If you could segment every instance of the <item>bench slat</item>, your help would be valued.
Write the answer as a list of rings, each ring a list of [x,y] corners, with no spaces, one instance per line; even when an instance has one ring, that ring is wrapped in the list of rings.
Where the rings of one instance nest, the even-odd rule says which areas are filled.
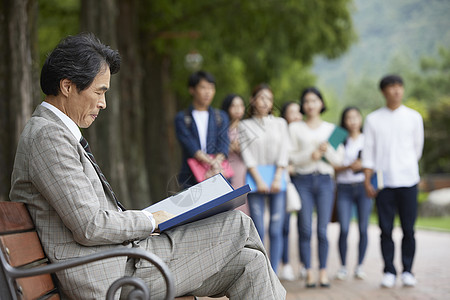
[[[24,233],[10,234],[8,235],[0,236],[0,241],[4,250],[8,249],[7,253],[7,257],[11,266],[16,267],[21,266],[46,258],[39,240],[38,236],[36,232],[26,232]]]
[[[47,300],[60,300],[60,296],[58,294],[54,294],[49,297],[45,299]]]
[[[23,295],[24,300],[30,299],[35,299],[46,294],[51,291],[55,289],[51,276],[48,274],[41,275],[32,277],[21,278],[17,279],[17,283],[21,288]],[[57,297],[53,299],[58,299]]]
[[[8,253],[7,257],[10,264],[15,267],[24,265],[47,258],[45,257],[40,241],[36,232],[31,230],[35,228],[28,211],[26,207],[23,203],[11,202],[4,202],[0,201],[0,244],[2,249],[8,248]],[[37,276],[17,279],[17,283],[20,287],[24,300],[31,299],[35,299],[44,295],[55,289],[51,275],[46,274]],[[61,298],[57,293],[46,298],[46,300],[58,300]],[[186,296],[175,298],[181,300],[195,300],[194,296]]]
[[[25,204],[21,203],[5,201],[0,201],[0,234],[11,232],[20,231],[31,230],[35,227],[31,219],[28,211]]]

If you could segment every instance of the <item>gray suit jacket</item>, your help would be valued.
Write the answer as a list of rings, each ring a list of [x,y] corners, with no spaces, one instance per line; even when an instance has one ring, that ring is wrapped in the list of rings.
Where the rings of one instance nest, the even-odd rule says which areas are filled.
[[[147,238],[152,230],[151,222],[142,212],[130,210],[124,212],[118,211],[117,206],[109,191],[105,190],[87,154],[71,132],[55,114],[43,106],[39,105],[26,125],[19,140],[12,177],[11,200],[26,203],[36,227],[45,251],[51,261],[60,261],[118,247],[131,247],[122,245],[123,242]],[[107,289],[112,282],[124,274],[127,257],[120,257],[105,260],[74,268],[58,273],[57,277],[64,293],[72,299],[100,299],[105,297]]]

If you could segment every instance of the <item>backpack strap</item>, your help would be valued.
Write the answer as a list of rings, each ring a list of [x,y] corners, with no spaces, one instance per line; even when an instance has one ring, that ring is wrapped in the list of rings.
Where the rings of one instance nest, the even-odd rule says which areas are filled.
[[[223,120],[219,109],[214,109],[216,125],[219,129],[222,126]]]
[[[184,112],[184,122],[187,128],[190,129],[192,124],[192,118],[190,114],[189,109],[185,109]],[[223,118],[222,117],[219,109],[212,109],[214,110],[215,120],[217,127],[221,127],[223,122]]]
[[[190,114],[189,110],[188,108],[184,110],[184,122],[187,128],[190,129],[192,124],[192,118]]]

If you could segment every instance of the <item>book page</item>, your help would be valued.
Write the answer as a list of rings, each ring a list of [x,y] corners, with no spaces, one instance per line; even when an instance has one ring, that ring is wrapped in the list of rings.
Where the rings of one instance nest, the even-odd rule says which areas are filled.
[[[144,209],[152,213],[158,211],[163,210],[176,215],[186,212],[192,209],[219,197],[234,190],[231,186],[221,174],[218,174],[189,188],[179,193],[158,202]]]

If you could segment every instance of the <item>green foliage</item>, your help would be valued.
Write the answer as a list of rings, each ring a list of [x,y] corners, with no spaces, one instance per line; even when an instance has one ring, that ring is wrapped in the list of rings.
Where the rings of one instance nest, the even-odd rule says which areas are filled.
[[[424,154],[421,162],[423,171],[427,173],[450,173],[450,145],[448,142],[450,137],[448,129],[450,128],[450,46],[448,49],[440,48],[439,52],[440,58],[434,58],[428,57],[422,58],[420,66],[421,71],[412,80],[410,96],[416,98],[416,102],[420,103],[421,107],[427,109],[427,114],[421,113],[424,118],[425,136]]]
[[[450,96],[440,98],[437,104],[430,109],[430,117],[425,124],[425,140],[423,162],[423,166],[425,167],[425,171],[431,173],[450,173],[450,145],[449,141],[450,135],[449,136],[450,120]]]
[[[425,192],[423,192],[419,190],[418,196],[417,199],[418,197],[418,202],[419,204],[424,203],[427,201],[428,201],[428,197],[429,193]]]
[[[364,117],[365,116],[372,111],[380,107],[384,106],[385,102],[378,88],[378,81],[370,76],[362,76],[357,80],[349,81],[346,88],[345,97],[343,101],[345,105],[343,106],[354,106],[358,107],[361,111]]]
[[[144,55],[152,53],[171,58],[172,77],[171,88],[176,93],[181,105],[185,106],[190,99],[186,86],[186,79],[191,71],[185,67],[185,56],[191,52],[199,52],[203,58],[202,68],[214,74],[217,81],[217,94],[213,105],[218,106],[225,95],[232,92],[240,94],[247,99],[253,86],[261,82],[268,82],[273,87],[277,106],[287,100],[298,99],[301,89],[314,84],[315,80],[309,69],[314,55],[319,53],[331,58],[341,55],[355,39],[351,17],[351,0],[285,1],[274,0],[270,1],[263,0],[245,1],[236,0],[160,1],[143,0],[138,2],[140,36]],[[79,29],[80,0],[59,1],[55,0],[39,0],[39,28],[40,64],[44,61],[47,54],[65,35],[78,33]]]
[[[146,38],[145,43],[159,55],[169,55],[173,62],[173,89],[177,91],[178,98],[183,99],[189,98],[186,89],[186,79],[190,71],[183,70],[185,55],[192,51],[198,51],[203,57],[203,69],[208,70],[216,76],[218,87],[216,100],[231,92],[237,92],[247,97],[252,87],[261,82],[269,82],[275,90],[275,98],[283,102],[288,99],[297,98],[303,86],[310,85],[315,81],[309,70],[313,56],[319,53],[331,58],[341,55],[355,39],[350,12],[351,0],[325,1],[327,0],[307,1],[252,0],[254,1],[226,0],[173,1],[140,1],[140,14],[142,36]]]
[[[439,57],[422,57],[420,64],[420,74],[416,76],[415,83],[412,87],[411,94],[420,99],[429,103],[433,103],[437,101],[444,95],[450,95],[450,45],[446,48],[442,47],[439,48]]]
[[[423,119],[424,123],[426,123],[429,119],[429,115],[428,106],[426,102],[418,100],[418,99],[411,97],[404,101],[405,106],[407,106],[419,112]]]
[[[291,101],[299,102],[300,94],[303,89],[310,86],[314,85],[315,81],[315,77],[310,73],[308,68],[303,65],[301,61],[296,60],[292,61],[292,60],[287,59],[284,63],[283,72],[278,76],[273,78],[268,82],[272,88],[274,95],[275,107],[279,111],[284,102]]]
[[[338,59],[330,61],[323,59],[317,59],[314,65],[314,70],[318,76],[319,81],[324,85],[334,88],[338,94],[345,97],[344,90],[348,82],[355,81],[368,76],[378,81],[386,73],[394,71],[398,72],[406,68],[418,73],[419,67],[416,62],[423,56],[437,57],[439,47],[450,47],[450,17],[450,1],[434,0],[425,1],[421,0],[393,0],[389,1],[369,0],[354,0],[355,10],[352,16],[355,28],[358,34],[358,42],[345,54]],[[399,60],[397,64],[393,65],[393,60]],[[403,67],[401,61],[407,62]]]
[[[322,88],[321,90],[327,109],[323,114],[322,117],[324,120],[335,124],[339,124],[342,111],[344,107],[341,102],[337,100],[338,98],[334,90],[326,88]]]
[[[449,232],[450,230],[450,217],[418,217],[416,223],[416,227],[421,229],[434,230],[440,230]],[[399,224],[399,219],[398,222]]]
[[[79,29],[80,0],[67,0],[63,1],[53,0],[38,0],[39,11],[38,24],[38,32],[39,54],[40,65],[43,65],[47,55],[58,43],[62,38],[68,35],[72,35],[78,33]]]

